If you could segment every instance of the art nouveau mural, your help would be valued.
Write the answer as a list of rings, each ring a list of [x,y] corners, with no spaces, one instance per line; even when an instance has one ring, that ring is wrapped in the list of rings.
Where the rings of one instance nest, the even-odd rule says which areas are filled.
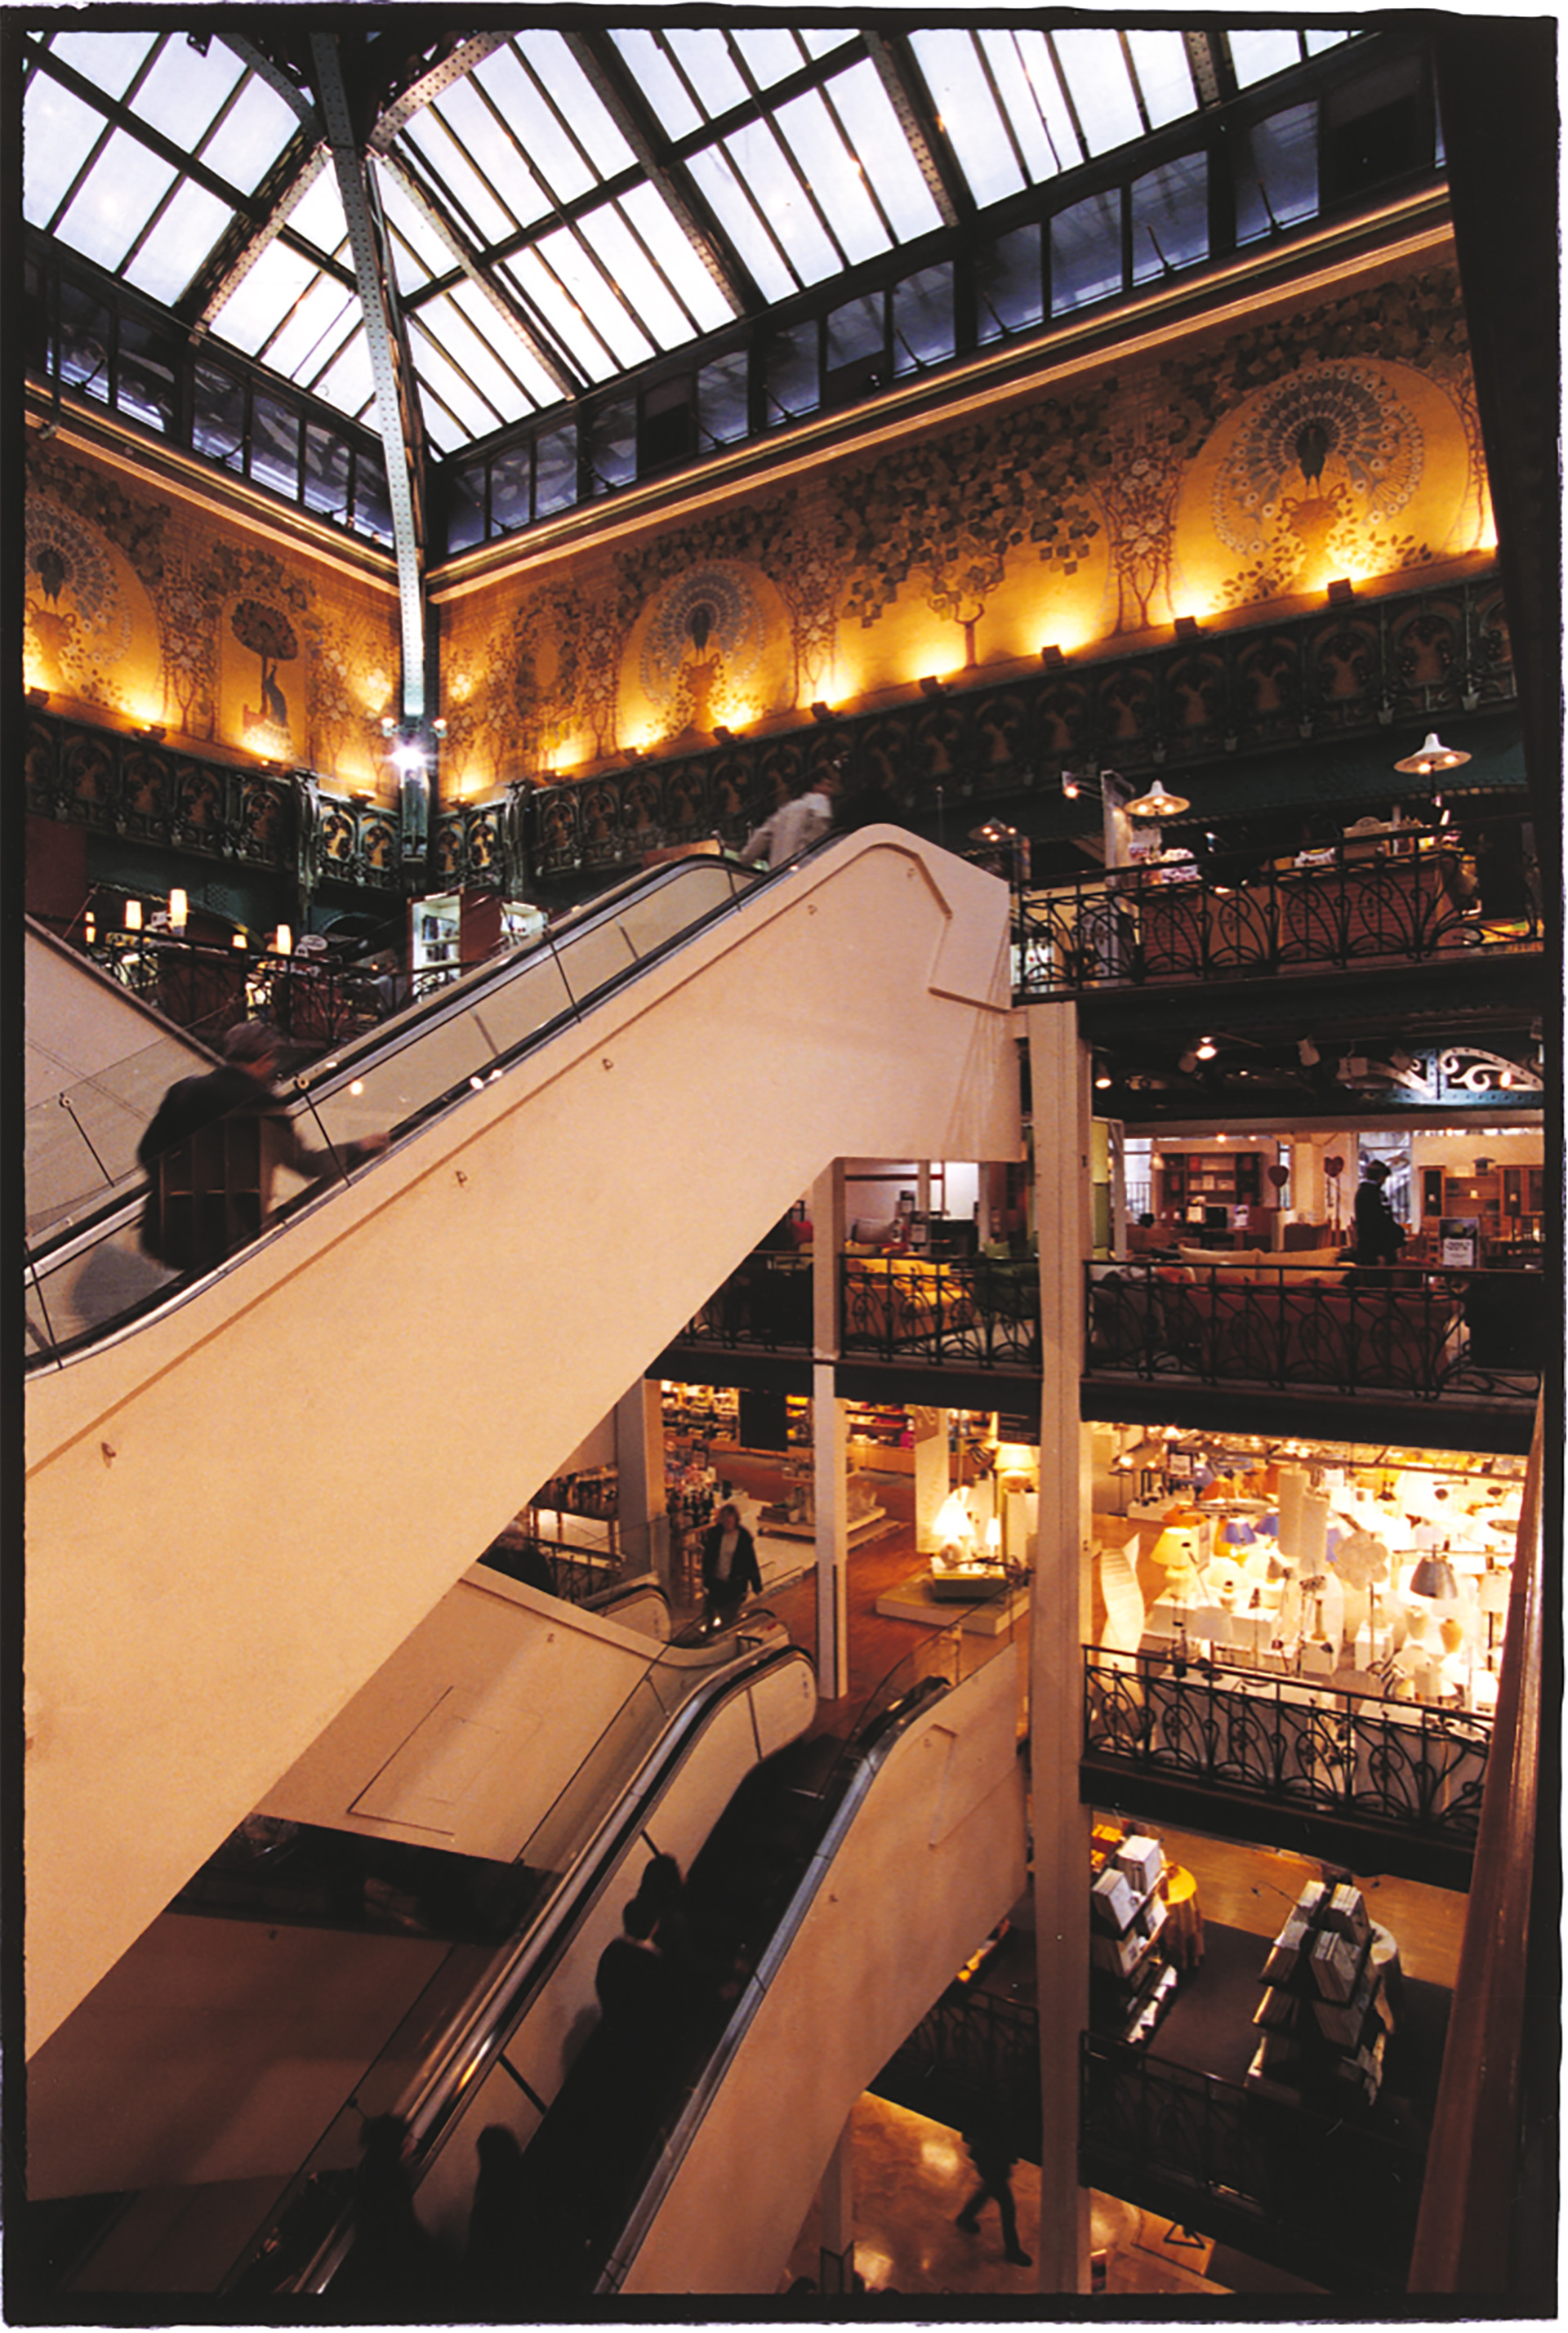
[[[976,417],[808,471],[697,521],[537,562],[521,546],[511,568],[447,606],[444,659],[453,722],[446,776],[469,796],[518,779],[594,774],[630,750],[678,756],[821,703],[863,712],[928,676],[960,684],[1034,667],[1043,647],[1112,653],[1169,637],[1175,619],[1260,623],[1315,603],[1340,579],[1364,591],[1459,573],[1494,544],[1456,281],[1438,265],[1218,336],[1212,332],[990,406]],[[1178,697],[1178,725],[1204,725],[1209,678],[1200,653]],[[1101,709],[1109,741],[1140,732],[1134,672],[1122,677],[1126,704]],[[1284,686],[1265,656],[1248,679],[1262,711]]]

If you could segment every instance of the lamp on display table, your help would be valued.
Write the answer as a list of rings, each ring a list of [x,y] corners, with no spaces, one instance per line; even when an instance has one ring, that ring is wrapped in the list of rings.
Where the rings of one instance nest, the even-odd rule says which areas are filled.
[[[1006,1594],[1006,1574],[998,1558],[976,1553],[976,1524],[961,1494],[954,1490],[937,1514],[933,1527],[940,1546],[931,1560],[928,1578],[932,1599],[945,1602],[990,1601]]]

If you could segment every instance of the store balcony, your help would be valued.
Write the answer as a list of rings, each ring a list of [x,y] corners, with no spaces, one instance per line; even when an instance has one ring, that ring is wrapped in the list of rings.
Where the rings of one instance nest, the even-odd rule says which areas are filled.
[[[1329,1860],[1461,1888],[1468,1884],[1493,1730],[1489,1711],[1418,1704],[1343,1686],[1264,1651],[1254,1667],[1203,1656],[1182,1621],[1168,1652],[1128,1654],[1082,1648],[1082,1773],[1100,1800],[1121,1804],[1135,1786],[1138,1803],[1153,1816],[1213,1830],[1265,1819],[1277,1840],[1281,1814],[1292,1817],[1290,1845]],[[1248,1615],[1224,1615],[1224,1627],[1246,1632]],[[1260,1642],[1278,1622],[1259,1618]]]
[[[1525,818],[1488,813],[1466,826],[1361,823],[1335,842],[1307,848],[1291,859],[1262,861],[1235,850],[1170,849],[1136,864],[1038,889],[1021,887],[1015,898],[1014,983],[1020,1003],[1111,987],[1253,979],[1423,965],[1542,951],[1544,900],[1530,823]]]
[[[1548,1353],[1544,1275],[1529,1270],[1364,1272],[1282,1259],[1246,1263],[1217,1255],[1213,1261],[1169,1263],[1136,1257],[1085,1264],[1085,1376],[1101,1392],[1158,1385],[1163,1397],[1182,1386],[1232,1389],[1250,1402],[1287,1394],[1295,1408],[1352,1400],[1417,1407],[1428,1439],[1432,1414],[1476,1416],[1490,1431],[1513,1429],[1507,1446],[1524,1448]]]

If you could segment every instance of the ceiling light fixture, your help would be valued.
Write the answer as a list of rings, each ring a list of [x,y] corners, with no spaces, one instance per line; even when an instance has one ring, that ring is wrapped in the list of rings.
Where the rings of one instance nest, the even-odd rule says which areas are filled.
[[[1140,818],[1156,819],[1178,816],[1186,812],[1192,806],[1187,799],[1168,792],[1157,776],[1146,794],[1134,798],[1124,805],[1128,815]]]
[[[1428,777],[1437,772],[1456,768],[1468,763],[1472,756],[1467,752],[1446,747],[1434,731],[1429,734],[1418,752],[1397,762],[1393,766],[1400,773]]]
[[[1197,1058],[1201,1061],[1214,1060],[1217,1052],[1217,1047],[1211,1036],[1204,1036],[1199,1039],[1196,1048]]]

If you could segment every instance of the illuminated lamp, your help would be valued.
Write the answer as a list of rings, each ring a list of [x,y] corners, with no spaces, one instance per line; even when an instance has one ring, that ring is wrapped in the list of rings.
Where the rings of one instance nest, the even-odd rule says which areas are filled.
[[[280,923],[274,935],[273,951],[280,955],[288,955],[293,952],[293,936],[291,927],[286,924]]]
[[[1429,733],[1418,752],[1396,763],[1393,766],[1397,772],[1409,775],[1429,776],[1437,772],[1453,769],[1467,763],[1472,757],[1467,752],[1445,746],[1435,733]]]
[[[127,931],[139,932],[142,929],[142,908],[139,899],[130,898],[126,901],[123,918],[124,927]]]
[[[1207,1061],[1216,1058],[1217,1048],[1212,1037],[1205,1036],[1199,1039],[1195,1049],[1197,1058],[1201,1061]]]
[[[1134,798],[1124,805],[1127,814],[1133,817],[1154,819],[1179,816],[1190,808],[1190,802],[1186,799],[1167,792],[1157,776],[1146,794]]]
[[[176,886],[169,893],[168,915],[170,930],[182,933],[187,926],[188,912],[188,903],[187,892],[182,888]]]

